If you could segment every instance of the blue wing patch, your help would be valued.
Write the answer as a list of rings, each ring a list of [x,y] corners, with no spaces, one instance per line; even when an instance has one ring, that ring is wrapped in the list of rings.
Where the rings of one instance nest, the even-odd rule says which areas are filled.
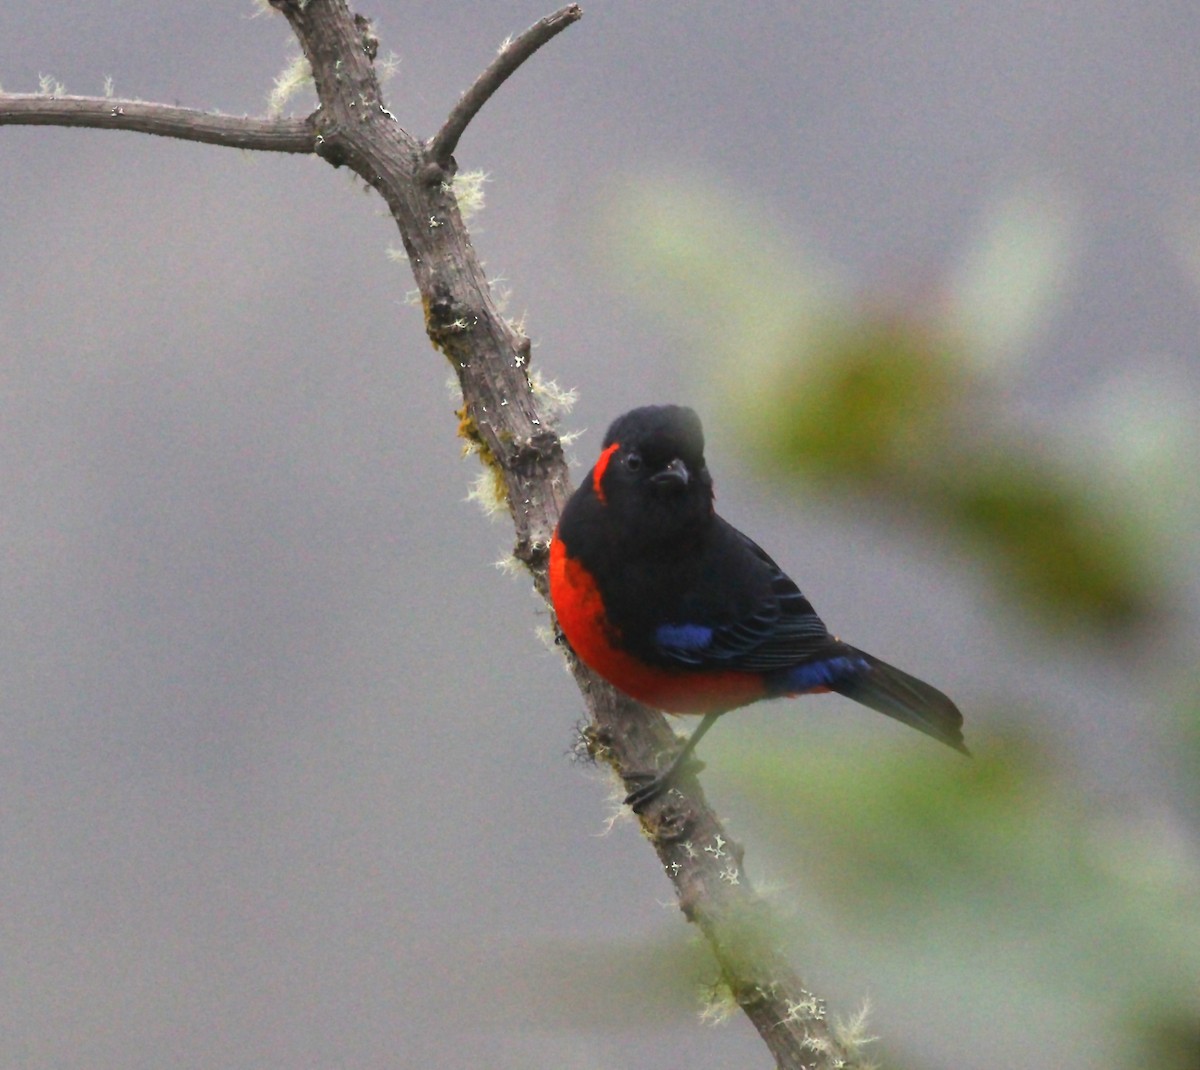
[[[655,640],[660,646],[681,652],[690,652],[700,650],[711,644],[714,632],[713,628],[695,624],[683,624],[679,625],[661,625],[655,631]]]

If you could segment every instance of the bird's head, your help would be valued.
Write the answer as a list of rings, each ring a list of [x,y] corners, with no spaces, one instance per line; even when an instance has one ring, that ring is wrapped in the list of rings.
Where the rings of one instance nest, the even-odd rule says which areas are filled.
[[[707,524],[713,513],[712,480],[704,461],[704,438],[700,419],[691,408],[668,405],[637,408],[617,418],[606,432],[602,454],[593,472],[594,490],[612,516],[635,538],[651,542],[673,541]]]

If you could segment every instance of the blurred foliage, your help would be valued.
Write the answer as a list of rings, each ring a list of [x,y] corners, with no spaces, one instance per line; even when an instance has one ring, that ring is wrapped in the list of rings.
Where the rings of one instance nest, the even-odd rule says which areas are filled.
[[[1168,753],[1173,757],[1175,766],[1175,782],[1179,789],[1194,827],[1200,828],[1200,678],[1190,680],[1187,697],[1176,705],[1175,716],[1166,722],[1170,735],[1167,741]]]
[[[974,762],[948,761],[936,750],[851,752],[843,745],[811,745],[791,751],[755,748],[739,755],[726,743],[714,770],[749,800],[775,850],[768,853],[776,876],[801,882],[817,901],[827,940],[884,990],[912,991],[915,978],[931,1019],[950,1028],[987,1008],[1022,1026],[1023,1044],[1042,1054],[1036,1065],[1154,1066],[1160,1070],[1195,1070],[1196,1002],[1200,968],[1200,860],[1168,813],[1150,814],[1088,795],[1037,747],[1018,739],[986,740]],[[809,948],[811,932],[792,933]]]
[[[1044,621],[1060,626],[1082,623],[1107,629],[1128,628],[1151,619],[1159,593],[1141,546],[1142,533],[1089,491],[1044,444],[985,430],[994,421],[985,410],[990,383],[934,331],[897,317],[842,324],[815,340],[811,349],[821,356],[782,365],[779,388],[753,408],[763,416],[748,429],[764,448],[758,453],[836,490],[868,490],[874,500],[891,497],[920,509],[926,521],[974,542],[1007,596],[1035,609]]]
[[[832,271],[805,264],[774,242],[759,220],[744,219],[714,198],[676,186],[671,196],[635,191],[621,202],[621,261],[637,275],[655,279],[655,308],[670,289],[680,324],[695,333],[711,356],[708,368],[723,418],[736,421],[755,462],[806,479],[832,494],[868,495],[874,505],[897,508],[965,545],[1005,599],[1049,627],[1128,634],[1159,619],[1170,603],[1157,559],[1164,549],[1141,501],[1135,472],[1124,486],[1116,483],[1104,450],[1075,451],[1045,429],[1012,421],[1011,393],[1024,350],[1066,285],[1072,231],[1070,206],[1054,189],[1031,186],[999,203],[978,245],[935,291],[905,303],[856,300]]]

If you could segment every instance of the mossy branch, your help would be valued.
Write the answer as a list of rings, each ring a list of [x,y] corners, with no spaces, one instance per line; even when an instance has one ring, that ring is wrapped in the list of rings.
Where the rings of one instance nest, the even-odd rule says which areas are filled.
[[[426,144],[406,131],[385,107],[375,63],[379,43],[366,18],[352,12],[344,0],[269,0],[289,21],[310,66],[321,107],[306,119],[240,119],[150,103],[102,98],[0,96],[0,125],[17,123],[123,129],[265,151],[314,152],[335,166],[349,166],[384,198],[399,230],[421,297],[429,339],[451,364],[463,391],[459,429],[502,485],[516,533],[515,556],[528,567],[537,591],[547,596],[547,546],[571,487],[562,444],[529,375],[530,341],[499,314],[453,193],[453,152],[466,127],[485,102],[535,50],[582,16],[577,5],[563,7],[508,44],[453,110],[438,134]],[[788,1070],[836,1070],[859,1066],[852,1041],[827,1023],[824,1009],[773,945],[768,911],[744,873],[741,849],[731,841],[691,776],[646,809],[641,823],[678,895],[681,910],[704,932],[734,997],[766,1042],[777,1065]],[[571,668],[589,710],[588,746],[594,756],[610,764],[633,787],[677,741],[663,716],[628,699],[571,658]]]

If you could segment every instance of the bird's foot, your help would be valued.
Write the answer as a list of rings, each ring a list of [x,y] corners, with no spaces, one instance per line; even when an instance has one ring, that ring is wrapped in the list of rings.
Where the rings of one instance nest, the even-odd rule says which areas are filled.
[[[626,783],[643,782],[625,797],[624,802],[636,813],[641,813],[645,807],[672,788],[682,775],[696,775],[705,768],[705,762],[690,756],[681,764],[675,762],[665,770],[656,774],[646,773],[633,773],[625,777]]]

